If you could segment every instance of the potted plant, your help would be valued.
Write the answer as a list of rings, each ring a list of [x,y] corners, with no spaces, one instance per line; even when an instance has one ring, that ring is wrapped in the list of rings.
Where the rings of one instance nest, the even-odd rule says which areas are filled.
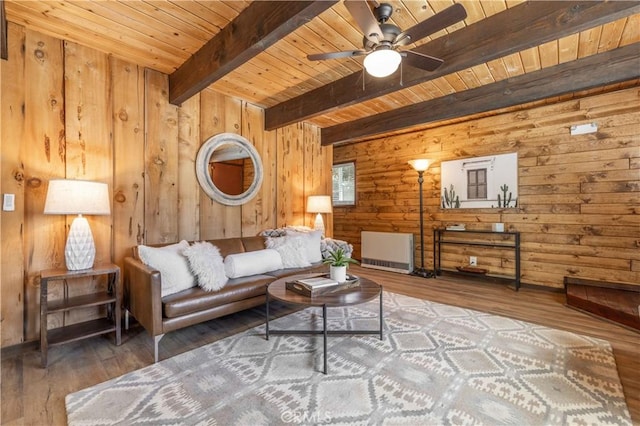
[[[342,248],[339,248],[331,252],[327,258],[323,260],[323,263],[330,265],[330,275],[331,279],[335,280],[341,283],[346,282],[346,270],[349,263],[358,264],[358,262],[350,257],[347,256]]]

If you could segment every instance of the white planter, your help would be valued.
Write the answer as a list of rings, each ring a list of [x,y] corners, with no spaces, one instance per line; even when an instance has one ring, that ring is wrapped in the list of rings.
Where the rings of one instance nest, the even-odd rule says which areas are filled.
[[[330,278],[335,280],[341,283],[346,281],[346,273],[347,267],[345,266],[330,266]]]

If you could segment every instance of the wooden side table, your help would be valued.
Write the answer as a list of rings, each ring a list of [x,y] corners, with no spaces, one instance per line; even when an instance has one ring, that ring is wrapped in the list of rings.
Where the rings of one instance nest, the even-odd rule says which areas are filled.
[[[115,331],[115,345],[121,345],[121,324],[122,288],[120,280],[120,268],[113,264],[102,264],[90,269],[75,271],[60,269],[45,270],[41,272],[40,303],[40,339],[41,361],[42,367],[46,369],[48,347],[79,340]],[[75,309],[103,305],[107,306],[107,316],[50,330],[47,329],[47,318],[50,313],[65,312]],[[107,291],[70,297],[68,297],[68,281],[75,279],[87,277],[96,277],[106,275],[108,282]],[[64,282],[64,298],[54,301],[48,301],[48,285],[50,281],[60,280]]]

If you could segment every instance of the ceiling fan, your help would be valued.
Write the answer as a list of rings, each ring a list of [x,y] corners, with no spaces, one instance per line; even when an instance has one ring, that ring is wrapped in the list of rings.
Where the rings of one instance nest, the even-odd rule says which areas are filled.
[[[411,50],[401,51],[400,47],[410,44],[463,20],[468,16],[462,4],[455,4],[423,21],[404,31],[395,25],[387,22],[393,13],[393,6],[387,3],[378,4],[372,11],[366,0],[345,0],[344,4],[364,34],[363,49],[307,55],[308,59],[313,61],[366,55],[364,62],[364,66],[368,73],[375,77],[385,77],[394,73],[403,59],[409,65],[429,71],[435,71],[444,61],[440,59]]]

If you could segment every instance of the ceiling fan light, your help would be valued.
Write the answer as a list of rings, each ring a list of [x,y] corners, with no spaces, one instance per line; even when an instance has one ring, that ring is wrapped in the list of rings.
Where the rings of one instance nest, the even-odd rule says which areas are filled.
[[[364,60],[364,66],[368,74],[374,77],[385,77],[394,73],[399,67],[401,60],[401,56],[399,52],[389,49],[382,49],[369,53]]]

